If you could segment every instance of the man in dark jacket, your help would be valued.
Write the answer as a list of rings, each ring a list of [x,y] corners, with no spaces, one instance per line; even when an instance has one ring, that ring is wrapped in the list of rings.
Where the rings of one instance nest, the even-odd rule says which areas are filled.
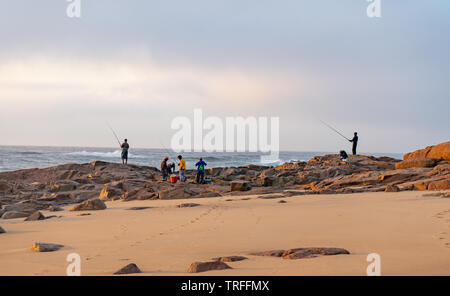
[[[354,136],[352,140],[348,140],[353,143],[352,151],[353,155],[356,155],[357,153],[357,148],[358,140],[357,131],[356,133],[355,131]]]

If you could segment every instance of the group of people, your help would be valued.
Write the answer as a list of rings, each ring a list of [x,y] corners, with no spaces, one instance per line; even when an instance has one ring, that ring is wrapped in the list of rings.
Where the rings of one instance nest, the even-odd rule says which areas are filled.
[[[175,174],[176,171],[174,162],[168,163],[170,157],[165,157],[161,163],[161,171],[163,180],[166,180],[171,174]],[[197,168],[196,182],[199,184],[205,184],[205,168],[208,164],[200,157],[199,160],[195,165]],[[186,162],[182,155],[178,155],[178,159],[179,161],[178,165],[179,171],[178,177],[181,182],[185,182],[186,180],[185,174],[186,166]],[[128,159],[128,151],[130,147],[126,138],[121,146],[122,151],[121,153],[122,163],[127,165]]]
[[[175,163],[168,163],[170,157],[165,157],[161,163],[161,171],[163,180],[166,180],[168,176],[175,173]],[[205,184],[205,168],[208,164],[200,157],[199,160],[195,165],[197,168],[196,182],[199,184]],[[186,168],[186,162],[182,155],[178,155],[177,159],[179,160],[178,166],[179,170],[179,174],[178,174],[180,182],[185,182],[186,180],[185,172]]]

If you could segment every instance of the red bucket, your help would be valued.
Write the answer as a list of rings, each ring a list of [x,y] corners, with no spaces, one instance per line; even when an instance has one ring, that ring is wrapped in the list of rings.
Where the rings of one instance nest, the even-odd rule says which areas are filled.
[[[178,177],[176,176],[171,176],[170,178],[170,182],[173,183],[177,183]]]

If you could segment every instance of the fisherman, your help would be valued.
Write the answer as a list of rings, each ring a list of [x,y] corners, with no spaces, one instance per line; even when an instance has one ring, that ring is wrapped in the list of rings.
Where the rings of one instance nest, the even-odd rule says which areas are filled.
[[[121,144],[121,150],[122,148],[121,156],[122,162],[123,164],[127,164],[128,159],[128,155],[129,145],[127,141],[125,138],[124,143]]]
[[[358,139],[357,132],[354,132],[354,136],[352,140],[348,140],[353,143],[352,151],[353,155],[356,155],[357,154],[356,150],[357,152],[357,147]]]
[[[182,158],[182,155],[178,155],[179,162],[178,167],[179,165],[179,177],[181,182],[185,182],[186,180],[185,174],[186,164],[185,159]]]
[[[194,165],[197,166],[197,175],[196,180],[197,184],[204,184],[205,170],[206,162],[203,161],[202,158],[199,158],[199,161]]]
[[[167,162],[169,159],[169,157],[165,157],[163,161],[161,163],[161,171],[163,180],[164,182],[167,178],[168,174],[168,166]]]

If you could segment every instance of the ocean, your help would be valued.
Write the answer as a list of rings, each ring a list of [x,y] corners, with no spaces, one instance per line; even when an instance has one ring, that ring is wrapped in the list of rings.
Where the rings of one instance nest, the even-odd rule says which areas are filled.
[[[0,172],[31,168],[41,168],[68,163],[86,163],[97,160],[120,163],[121,161],[120,157],[121,153],[119,149],[111,148],[73,147],[48,147],[26,146],[0,146]],[[240,153],[236,152],[232,153],[201,153],[187,152],[182,154],[186,161],[188,169],[192,169],[200,156],[207,162],[209,168],[214,167],[239,166],[250,164],[263,165],[260,161],[260,157],[263,153]],[[165,156],[169,156],[171,160],[179,154],[163,149],[137,149],[130,149],[128,164],[132,164],[159,167],[162,160]],[[312,157],[338,152],[280,152],[279,160],[270,164],[265,163],[264,165],[278,165],[285,162],[304,161],[309,161]],[[380,156],[388,156],[401,159],[403,155],[392,153],[372,153],[369,155]]]

